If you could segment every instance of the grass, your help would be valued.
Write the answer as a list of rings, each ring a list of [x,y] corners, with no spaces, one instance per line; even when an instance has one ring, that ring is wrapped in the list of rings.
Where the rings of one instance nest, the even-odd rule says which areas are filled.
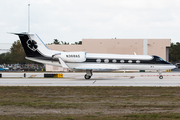
[[[22,119],[26,120],[33,119],[44,119],[53,119],[76,120],[89,120],[93,119],[97,120],[122,119],[132,120],[137,119],[155,119],[153,120],[166,119],[171,120],[176,119],[180,119],[180,87],[0,87],[0,119]]]

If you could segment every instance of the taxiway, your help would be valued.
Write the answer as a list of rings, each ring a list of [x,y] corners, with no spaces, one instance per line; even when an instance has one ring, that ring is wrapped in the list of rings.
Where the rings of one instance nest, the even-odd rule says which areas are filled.
[[[91,79],[89,80],[85,80],[84,78],[84,74],[86,73],[63,73],[63,78],[41,78],[43,77],[43,73],[26,73],[26,78],[22,78],[24,77],[24,73],[4,73],[2,74],[2,78],[0,78],[0,86],[180,86],[180,73],[178,72],[172,72],[170,73],[163,73],[163,79],[159,79],[158,74],[159,73],[94,73]]]

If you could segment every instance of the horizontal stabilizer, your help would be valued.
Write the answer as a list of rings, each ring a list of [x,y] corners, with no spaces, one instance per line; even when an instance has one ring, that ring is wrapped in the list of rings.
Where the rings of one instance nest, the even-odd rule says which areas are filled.
[[[16,33],[12,32],[8,32],[8,34],[12,34],[19,35],[33,35],[35,34],[31,34],[27,32]]]

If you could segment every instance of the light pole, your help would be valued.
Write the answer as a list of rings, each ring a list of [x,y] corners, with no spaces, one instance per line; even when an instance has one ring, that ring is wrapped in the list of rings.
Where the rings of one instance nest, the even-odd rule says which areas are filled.
[[[30,2],[28,5],[28,34],[30,31]]]

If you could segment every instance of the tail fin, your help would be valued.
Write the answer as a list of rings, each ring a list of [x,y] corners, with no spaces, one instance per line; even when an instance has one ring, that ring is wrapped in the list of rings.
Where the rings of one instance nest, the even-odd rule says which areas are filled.
[[[43,42],[36,34],[22,33],[12,33],[19,36],[21,42],[27,57],[51,57],[53,53],[54,54],[58,52],[59,53],[60,51],[54,51],[49,49]]]

